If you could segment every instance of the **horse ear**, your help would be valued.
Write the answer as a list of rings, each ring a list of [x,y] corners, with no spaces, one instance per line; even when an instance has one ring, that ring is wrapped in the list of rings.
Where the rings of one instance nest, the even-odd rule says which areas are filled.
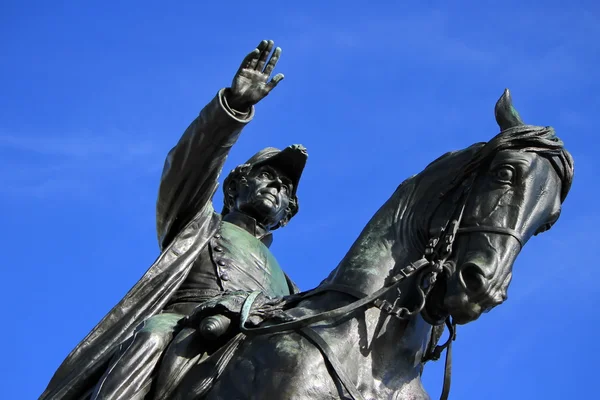
[[[504,93],[497,102],[495,108],[495,117],[497,122],[499,126],[502,131],[510,128],[524,124],[516,109],[512,106],[512,101],[509,89],[505,89]]]

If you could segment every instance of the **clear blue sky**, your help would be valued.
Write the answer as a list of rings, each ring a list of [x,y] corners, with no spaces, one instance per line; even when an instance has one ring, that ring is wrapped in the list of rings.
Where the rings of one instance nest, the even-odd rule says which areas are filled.
[[[597,263],[599,214],[597,207],[600,141],[595,123],[599,110],[600,6],[594,1],[378,1],[367,7],[363,1],[250,2],[246,1],[177,1],[168,6],[159,1],[3,1],[0,6],[0,178],[2,303],[0,397],[7,399],[36,399],[63,358],[142,275],[158,254],[153,218],[157,187],[164,156],[198,112],[223,87],[229,85],[241,59],[263,39],[274,39],[284,50],[277,70],[287,77],[256,110],[256,116],[235,147],[226,166],[226,172],[262,147],[303,143],[311,155],[299,190],[300,212],[289,226],[276,234],[273,252],[303,290],[314,286],[334,268],[373,213],[389,197],[398,184],[444,152],[489,139],[498,132],[492,109],[505,87],[511,88],[516,107],[527,123],[554,126],[576,160],[575,181],[560,221],[551,231],[533,239],[518,258],[508,301],[476,322],[460,328],[454,350],[453,399],[583,399],[597,396],[599,299]],[[424,382],[434,399],[439,395],[443,365],[439,362],[426,368]]]

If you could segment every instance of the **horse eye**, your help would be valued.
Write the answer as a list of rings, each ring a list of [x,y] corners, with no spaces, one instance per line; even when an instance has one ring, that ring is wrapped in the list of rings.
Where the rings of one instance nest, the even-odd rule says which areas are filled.
[[[512,166],[510,166],[504,165],[494,171],[494,178],[498,181],[502,183],[512,183],[514,178],[514,170]]]

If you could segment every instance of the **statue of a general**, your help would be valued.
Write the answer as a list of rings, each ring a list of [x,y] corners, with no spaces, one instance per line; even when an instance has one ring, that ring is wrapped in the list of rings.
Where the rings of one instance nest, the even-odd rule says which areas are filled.
[[[514,107],[508,88],[497,102],[494,111],[500,131],[488,141],[447,153],[429,164],[422,172],[403,181],[373,216],[342,260],[318,287],[301,293],[285,274],[269,250],[272,231],[287,224],[298,210],[297,188],[307,157],[304,147],[295,145],[282,150],[267,147],[233,170],[224,180],[224,210],[215,213],[211,201],[227,153],[253,115],[255,106],[284,78],[279,74],[269,79],[282,50],[265,40],[245,58],[229,89],[223,89],[201,112],[166,159],[157,202],[157,227],[161,254],[145,275],[65,359],[40,399],[126,400],[317,399],[430,399],[421,382],[424,364],[447,353],[441,400],[448,400],[451,378],[451,349],[457,325],[468,324],[506,301],[514,263],[529,239],[550,229],[557,222],[574,177],[574,160],[551,126],[526,125]],[[450,331],[446,342],[438,344],[445,327]]]
[[[215,212],[211,201],[218,185],[217,181],[228,154],[244,127],[254,117],[254,105],[267,96],[283,78],[282,73],[270,78],[281,53],[280,47],[273,51],[274,41],[262,41],[257,48],[246,56],[234,77],[230,88],[222,89],[189,126],[176,146],[169,152],[164,165],[157,202],[157,231],[161,254],[145,274],[126,295],[71,352],[56,372],[40,399],[66,400],[87,398],[97,400],[143,398],[152,387],[154,376],[164,352],[179,330],[178,322],[204,301],[225,292],[260,290],[268,296],[282,296],[298,292],[297,288],[281,268],[269,249],[273,230],[285,226],[298,211],[297,187],[307,159],[306,149],[298,144],[282,149],[264,148],[232,171],[224,181],[224,206],[221,213]]]

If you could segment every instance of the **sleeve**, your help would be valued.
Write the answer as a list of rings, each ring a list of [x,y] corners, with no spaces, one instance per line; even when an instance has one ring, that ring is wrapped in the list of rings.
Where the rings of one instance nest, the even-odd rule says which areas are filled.
[[[221,89],[212,101],[204,107],[197,118],[190,124],[177,144],[168,154],[164,165],[160,183],[156,211],[157,234],[161,249],[165,248],[170,242],[185,226],[212,198],[218,185],[217,181],[230,149],[237,140],[244,126],[253,119],[254,111],[253,107],[246,113],[235,111],[228,106],[225,95],[227,89]]]

